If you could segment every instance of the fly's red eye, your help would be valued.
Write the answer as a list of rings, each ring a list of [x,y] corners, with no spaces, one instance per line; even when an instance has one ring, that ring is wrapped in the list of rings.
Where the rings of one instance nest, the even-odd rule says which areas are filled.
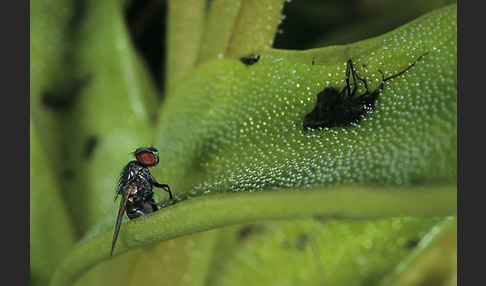
[[[138,161],[142,164],[146,166],[152,166],[156,164],[157,164],[157,160],[153,153],[147,152],[142,152],[136,156]]]

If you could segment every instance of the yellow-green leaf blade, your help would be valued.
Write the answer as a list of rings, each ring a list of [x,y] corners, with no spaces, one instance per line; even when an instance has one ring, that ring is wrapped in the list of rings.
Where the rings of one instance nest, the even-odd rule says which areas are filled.
[[[127,250],[185,235],[228,225],[255,221],[261,219],[304,218],[314,216],[363,219],[396,216],[444,216],[456,214],[456,197],[455,186],[433,187],[429,190],[419,189],[403,189],[376,187],[370,187],[358,189],[351,187],[340,187],[336,189],[295,192],[286,191],[232,194],[221,194],[188,200],[157,212],[150,216],[123,224],[115,254],[120,254]],[[90,267],[97,263],[109,258],[113,228],[108,228],[100,231],[89,238],[80,243],[57,270],[52,281],[51,285],[63,285],[77,278]]]
[[[457,118],[456,113],[457,92],[456,49],[456,7],[454,5],[430,13],[386,35],[345,46],[336,46],[307,51],[287,51],[271,50],[260,53],[260,61],[248,67],[238,61],[221,60],[200,65],[176,92],[182,95],[169,98],[161,110],[161,118],[156,141],[161,150],[163,166],[154,170],[158,178],[172,186],[178,196],[199,195],[211,192],[243,191],[287,187],[306,187],[319,184],[355,183],[407,184],[454,183],[456,179]],[[328,87],[343,88],[346,71],[346,60],[352,59],[361,77],[367,78],[371,91],[377,89],[381,78],[380,69],[387,77],[404,70],[422,55],[423,57],[408,72],[385,83],[383,91],[376,100],[376,110],[369,112],[357,125],[320,130],[303,130],[303,118],[315,107],[317,94]],[[362,86],[358,93],[365,93]]]

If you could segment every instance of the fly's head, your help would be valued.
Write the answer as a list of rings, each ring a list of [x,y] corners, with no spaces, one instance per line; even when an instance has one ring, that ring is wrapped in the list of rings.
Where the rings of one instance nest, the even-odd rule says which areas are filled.
[[[139,163],[144,166],[147,167],[152,167],[158,164],[159,163],[159,159],[158,150],[154,147],[142,147],[140,148],[139,148],[134,151],[134,155]]]

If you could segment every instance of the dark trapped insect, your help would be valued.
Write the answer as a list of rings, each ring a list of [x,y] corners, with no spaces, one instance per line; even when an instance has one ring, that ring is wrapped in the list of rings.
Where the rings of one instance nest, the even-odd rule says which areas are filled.
[[[370,91],[366,80],[358,75],[351,59],[347,60],[346,77],[346,86],[340,91],[333,87],[328,87],[317,94],[317,102],[313,110],[305,116],[303,123],[304,129],[313,129],[349,126],[353,123],[358,123],[365,115],[369,111],[375,109],[375,105],[377,98],[384,87],[384,83],[403,74],[412,68],[426,53],[417,58],[414,62],[402,71],[398,73],[385,78],[384,73],[380,70],[382,77],[381,83],[377,89],[371,92]],[[356,95],[358,87],[357,79],[364,84],[366,91],[362,94]],[[353,83],[353,87],[351,90],[350,75],[352,76]]]
[[[120,176],[118,186],[115,197],[115,202],[119,195],[121,197],[120,206],[118,212],[112,244],[111,253],[112,256],[114,250],[124,213],[131,219],[156,211],[160,208],[166,207],[165,204],[155,202],[153,198],[153,186],[161,188],[168,192],[171,200],[173,200],[173,196],[169,186],[165,184],[159,184],[150,173],[149,168],[157,165],[159,161],[158,150],[153,147],[146,148],[138,148],[134,153],[136,160],[129,162],[124,168]]]

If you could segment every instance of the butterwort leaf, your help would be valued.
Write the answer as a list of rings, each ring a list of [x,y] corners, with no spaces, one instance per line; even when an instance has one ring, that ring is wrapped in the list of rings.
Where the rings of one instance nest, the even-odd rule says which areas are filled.
[[[160,154],[165,168],[156,169],[157,175],[169,181],[179,196],[194,196],[216,192],[250,191],[297,187],[302,190],[313,185],[329,185],[343,183],[411,184],[454,183],[456,179],[456,126],[457,79],[456,74],[456,7],[450,6],[426,15],[394,31],[379,37],[344,46],[335,46],[305,51],[290,51],[276,50],[262,51],[258,62],[249,67],[237,60],[217,60],[201,65],[186,80],[162,106],[156,141],[158,146],[163,146]],[[304,118],[316,107],[317,95],[331,86],[341,92],[345,84],[347,62],[350,58],[353,62],[359,76],[367,81],[370,92],[377,91],[382,79],[381,70],[387,80],[374,102],[375,108],[364,113],[362,120],[348,126],[317,129],[307,129],[303,127]],[[358,81],[357,95],[365,93],[364,84]],[[388,78],[406,70],[403,74],[393,78]]]
[[[275,221],[239,227],[240,233],[254,229],[247,237],[238,239],[232,252],[224,257],[219,262],[217,274],[213,273],[209,285],[285,285],[289,280],[299,285],[377,285],[383,276],[391,271],[413,252],[426,252],[414,245],[428,238],[429,233],[441,228],[442,218],[413,218],[409,217],[368,220],[341,220],[316,218],[300,220]],[[392,282],[384,285],[394,285]]]
[[[284,190],[280,191],[251,193],[247,192],[218,194],[187,200],[139,219],[123,223],[115,252],[115,257],[129,250],[186,235],[225,226],[271,219],[289,219],[315,217],[349,219],[368,219],[407,216],[430,217],[456,215],[456,199],[455,186],[451,186],[411,188],[369,186],[371,187],[344,186],[324,189],[321,187],[303,192]],[[96,264],[110,259],[110,249],[113,232],[113,227],[106,227],[91,237],[81,241],[57,269],[50,285],[64,285],[69,282],[77,280],[82,274]],[[131,263],[129,259],[118,263]],[[147,252],[148,257],[157,254]]]

